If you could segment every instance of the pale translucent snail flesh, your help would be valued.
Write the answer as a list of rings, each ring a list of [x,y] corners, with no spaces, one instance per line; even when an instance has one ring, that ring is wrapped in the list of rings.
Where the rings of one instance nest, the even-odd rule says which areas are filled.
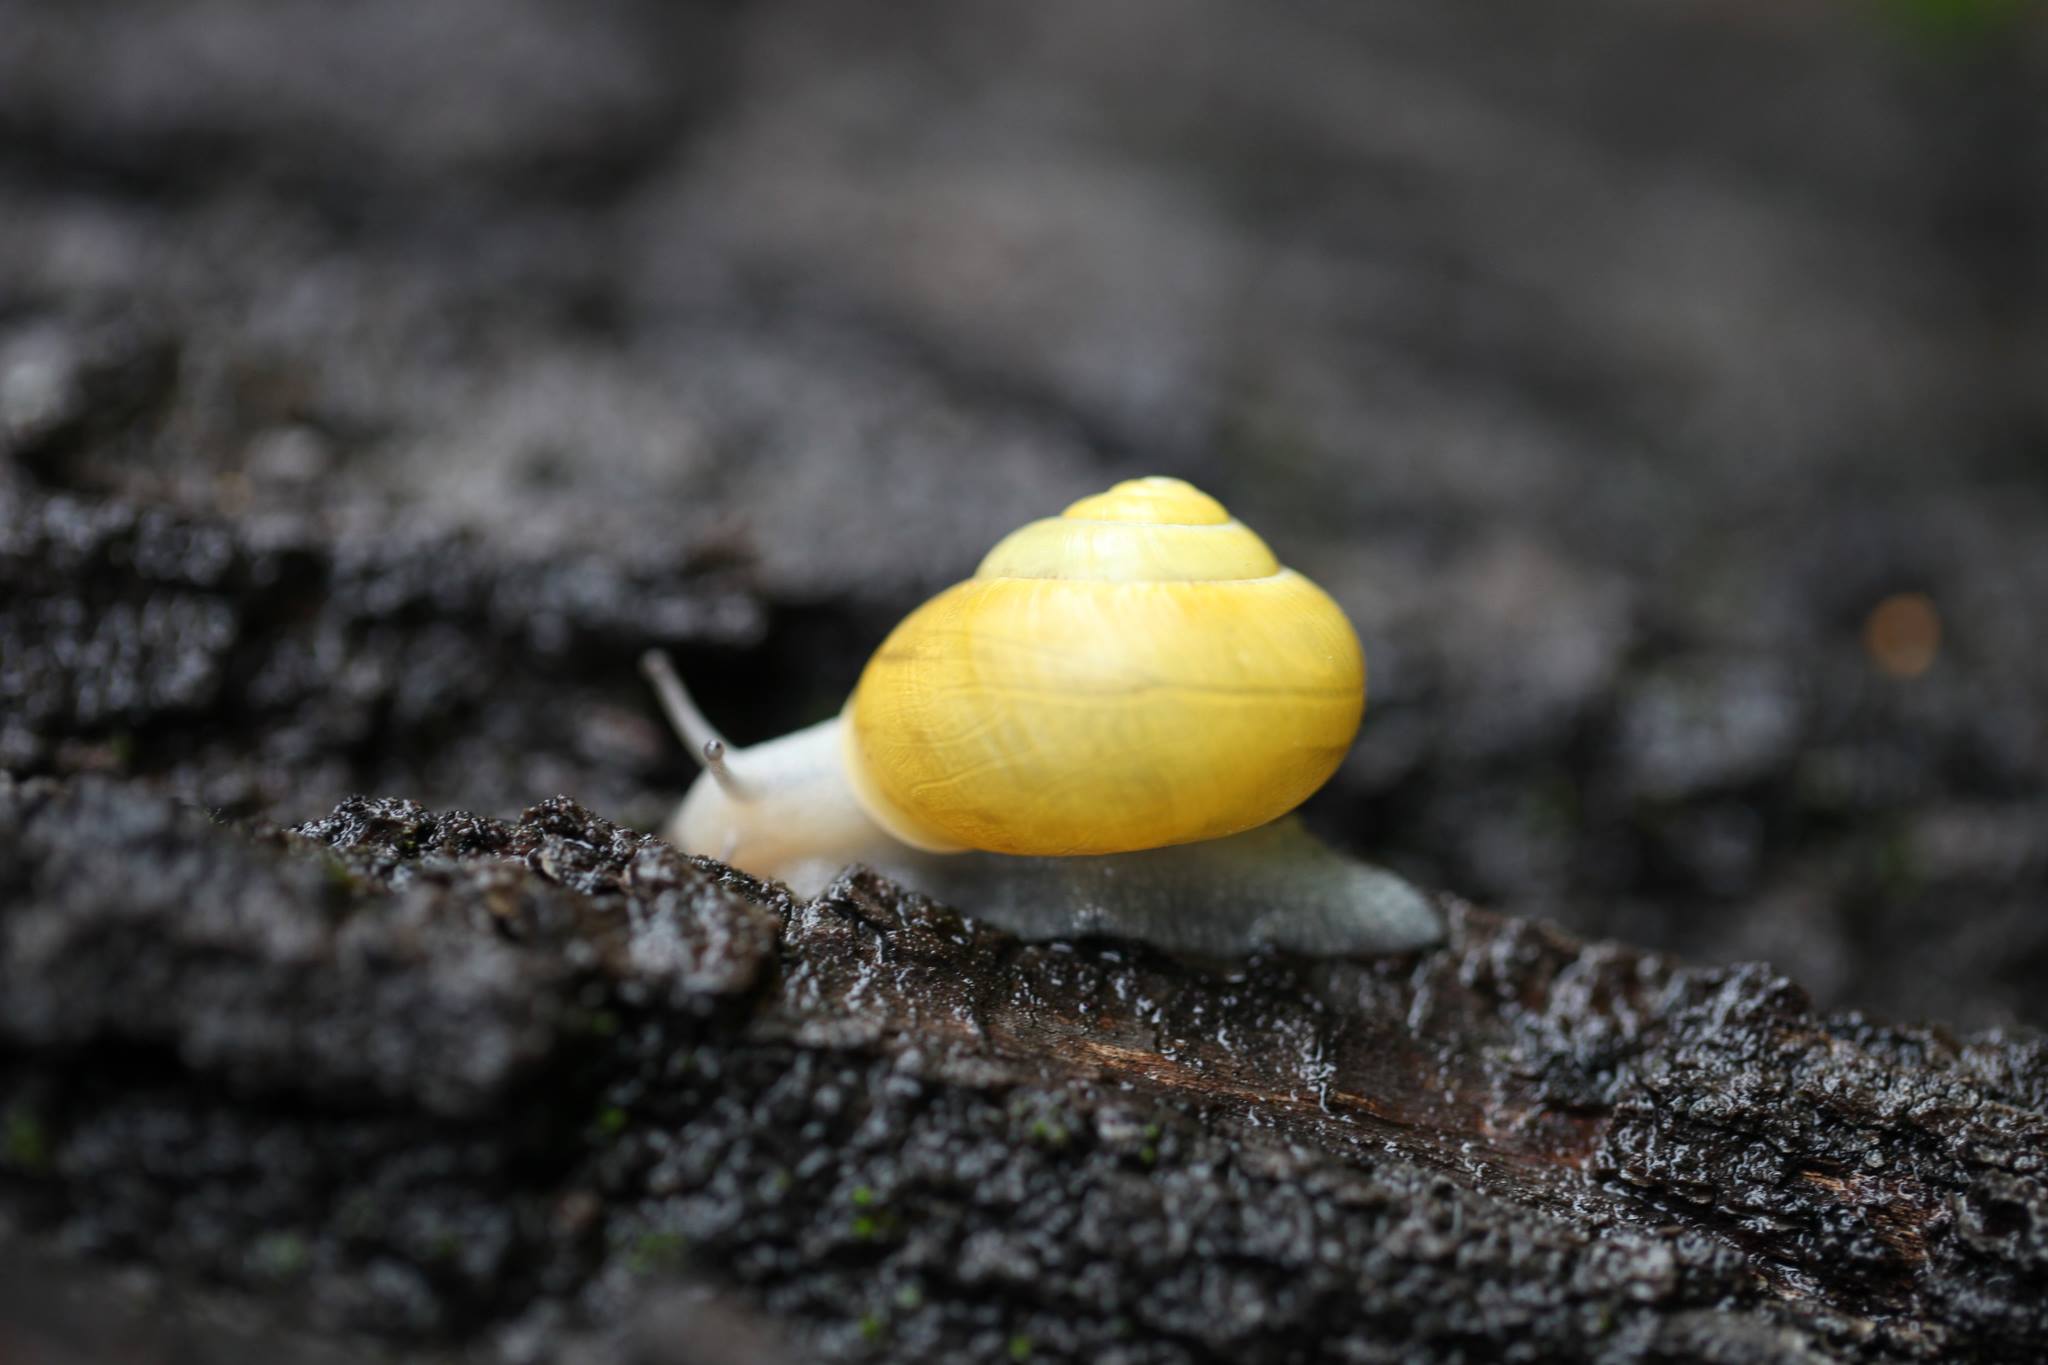
[[[1364,656],[1343,610],[1208,496],[1178,479],[1132,479],[1004,537],[970,578],[918,607],[875,652],[840,715],[792,734],[736,751],[711,728],[661,654],[643,661],[677,733],[705,765],[666,829],[678,848],[720,859],[808,898],[859,863],[1027,938],[1126,937],[1185,951],[1236,955],[1266,946],[1325,955],[1417,950],[1442,936],[1430,901],[1394,874],[1340,855],[1315,841],[1289,813],[1335,771],[1357,731],[1364,702]]]

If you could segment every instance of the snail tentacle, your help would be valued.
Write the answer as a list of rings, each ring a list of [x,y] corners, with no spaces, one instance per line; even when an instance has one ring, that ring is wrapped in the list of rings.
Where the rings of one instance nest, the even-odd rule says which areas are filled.
[[[704,743],[701,749],[704,769],[732,799],[743,801],[752,799],[749,789],[734,770],[728,757],[725,741],[711,740]]]
[[[848,863],[887,864],[907,850],[870,818],[850,788],[843,767],[842,720],[838,717],[750,747],[735,748],[711,726],[664,652],[652,649],[642,656],[641,667],[684,748],[700,761],[704,774],[689,790],[663,833],[680,848],[731,864],[741,858],[747,870],[784,881],[799,896],[810,898]]]
[[[698,707],[665,650],[650,649],[641,654],[640,669],[652,687],[667,720],[688,751],[698,758],[703,769],[733,800],[740,801],[752,799],[748,786],[733,767],[729,744]]]

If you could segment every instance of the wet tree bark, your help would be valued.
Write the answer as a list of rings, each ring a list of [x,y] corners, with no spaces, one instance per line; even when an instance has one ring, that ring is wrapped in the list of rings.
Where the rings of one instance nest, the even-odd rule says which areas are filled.
[[[129,788],[82,780],[0,786],[0,818],[21,834],[0,857],[0,1206],[24,1244],[157,1268],[159,1299],[250,1302],[284,1358],[339,1330],[408,1356],[471,1349],[517,1358],[751,1359],[778,1348],[799,1359],[1294,1359],[2031,1360],[2048,1338],[2048,1050],[2033,1037],[1959,1037],[1816,1014],[1795,985],[1760,968],[1702,970],[1456,904],[1442,948],[1394,960],[1193,963],[1118,942],[1027,946],[863,873],[808,905],[559,801],[508,823],[359,800],[296,832],[228,827]],[[75,1348],[119,1293],[34,1338]],[[227,1359],[216,1315],[195,1349]]]
[[[680,774],[632,662],[662,644],[743,738],[834,704],[887,627],[1016,524],[1125,474],[1178,471],[1210,485],[1356,611],[1377,671],[1367,740],[1324,798],[1335,834],[1447,885],[1714,961],[1767,955],[1829,998],[1949,1018],[2043,1020],[2045,816],[2048,264],[2048,44],[2023,6],[1437,5],[696,3],[0,4],[0,775],[0,977],[0,1361],[1411,1361],[2038,1361],[2048,1357],[2048,1044],[2024,1032],[1960,1035],[1824,1011],[1772,969],[1702,966],[1446,901],[1447,942],[1406,958],[1205,963],[1114,941],[1028,946],[865,874],[809,905],[650,841]],[[1856,633],[1877,602],[1924,592],[1956,646],[1910,688],[1874,674]],[[1947,46],[1912,23],[1979,21]]]

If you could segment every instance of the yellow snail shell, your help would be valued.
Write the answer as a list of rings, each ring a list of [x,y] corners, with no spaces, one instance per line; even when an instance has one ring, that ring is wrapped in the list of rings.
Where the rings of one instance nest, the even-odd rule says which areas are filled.
[[[850,863],[860,861],[1034,937],[1116,932],[1190,950],[1236,952],[1264,944],[1329,952],[1394,951],[1434,942],[1440,926],[1428,902],[1399,878],[1332,853],[1283,817],[1331,776],[1353,740],[1364,705],[1365,662],[1344,612],[1206,494],[1177,479],[1132,479],[1006,536],[968,580],[932,598],[899,624],[869,662],[840,717],[739,753],[728,752],[658,655],[647,664],[678,731],[708,762],[669,827],[674,842],[813,895]]]
[[[1343,611],[1314,584],[1280,565],[1264,543],[1205,494],[1176,479],[1130,481],[1009,535],[986,557],[974,577],[924,603],[894,630],[867,666],[846,708],[848,771],[864,806],[892,835],[919,848],[1039,855],[1111,854],[1216,838],[1264,824],[1295,807],[1333,774],[1355,736],[1364,702],[1364,659]]]

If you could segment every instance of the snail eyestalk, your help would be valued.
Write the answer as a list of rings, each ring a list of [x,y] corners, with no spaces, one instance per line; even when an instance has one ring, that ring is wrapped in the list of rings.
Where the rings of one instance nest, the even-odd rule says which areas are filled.
[[[752,796],[747,786],[736,774],[727,758],[727,748],[722,740],[713,739],[705,742],[701,750],[704,769],[725,792],[736,801],[751,800]]]
[[[706,719],[663,650],[648,650],[639,663],[675,733],[703,769],[663,833],[677,848],[729,863],[744,850],[747,870],[784,880],[801,895],[811,896],[850,862],[885,864],[905,850],[872,822],[847,786],[842,767],[842,721],[836,716],[802,730],[743,749],[735,749]]]
[[[640,657],[641,670],[655,691],[657,699],[674,731],[708,774],[735,802],[753,799],[748,786],[734,770],[728,757],[729,745],[696,704],[664,650],[650,649]]]

